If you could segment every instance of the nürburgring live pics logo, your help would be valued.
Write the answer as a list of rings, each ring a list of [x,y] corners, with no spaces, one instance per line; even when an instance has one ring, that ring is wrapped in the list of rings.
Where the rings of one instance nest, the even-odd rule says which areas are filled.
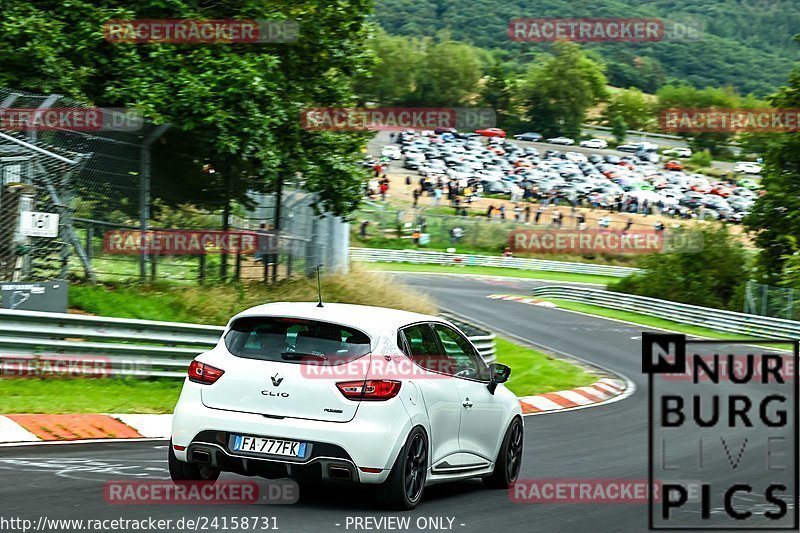
[[[650,489],[649,526],[651,530],[798,530],[798,382],[796,375],[799,340],[765,339],[741,341],[687,340],[684,335],[643,333],[643,370],[648,376],[648,464]],[[655,480],[696,480],[691,482],[660,482],[661,498],[656,502],[652,496]]]

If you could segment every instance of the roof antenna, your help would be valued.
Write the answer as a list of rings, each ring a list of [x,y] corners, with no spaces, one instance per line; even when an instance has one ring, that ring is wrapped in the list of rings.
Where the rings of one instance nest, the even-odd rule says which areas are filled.
[[[321,291],[320,273],[320,269],[321,265],[316,266],[317,273],[318,289],[318,303],[317,307],[320,308],[324,307],[323,305]]]

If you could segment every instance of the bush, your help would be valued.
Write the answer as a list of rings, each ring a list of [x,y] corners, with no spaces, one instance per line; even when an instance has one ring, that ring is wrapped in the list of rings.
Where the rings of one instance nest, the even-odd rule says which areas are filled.
[[[744,287],[747,281],[749,272],[746,253],[737,238],[729,233],[726,226],[716,225],[697,230],[692,230],[702,234],[703,244],[702,250],[696,253],[673,252],[648,256],[641,261],[642,272],[629,276],[610,286],[609,290],[697,305],[732,310],[741,310]]]
[[[711,154],[707,149],[703,151],[693,153],[689,160],[690,163],[699,167],[708,167],[712,166],[713,158]]]

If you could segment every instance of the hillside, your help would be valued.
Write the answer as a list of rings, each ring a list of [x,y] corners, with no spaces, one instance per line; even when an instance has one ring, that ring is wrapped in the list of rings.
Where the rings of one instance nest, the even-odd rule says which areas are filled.
[[[453,39],[468,42],[485,49],[498,51],[504,59],[522,66],[535,54],[547,51],[550,45],[512,42],[507,35],[508,20],[515,18],[571,17],[576,18],[650,18],[657,17],[675,20],[702,20],[706,26],[704,38],[698,42],[625,43],[596,43],[585,45],[605,59],[610,84],[623,87],[634,85],[651,92],[670,79],[684,80],[698,87],[731,85],[744,94],[752,92],[760,96],[767,95],[785,83],[792,67],[800,58],[800,45],[793,41],[793,36],[800,31],[800,10],[796,0],[759,0],[752,2],[740,0],[652,0],[645,5],[619,0],[548,0],[544,3],[525,0],[469,0],[376,0],[376,19],[389,33],[432,37],[443,30],[448,31]]]

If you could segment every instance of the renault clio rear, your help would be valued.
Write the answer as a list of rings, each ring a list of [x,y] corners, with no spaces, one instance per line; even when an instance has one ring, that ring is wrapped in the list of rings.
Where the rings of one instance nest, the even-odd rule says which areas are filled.
[[[216,480],[222,471],[271,478],[292,477],[302,485],[315,482],[377,484],[383,504],[396,509],[412,509],[421,499],[425,485],[480,476],[489,486],[506,487],[520,474],[524,425],[518,400],[504,385],[511,370],[502,364],[487,365],[476,348],[454,325],[437,317],[381,308],[330,303],[321,307],[316,303],[271,303],[253,308],[232,318],[216,347],[192,361],[173,419],[173,432],[169,455],[170,473],[174,481]],[[394,368],[390,375],[378,369]]]

